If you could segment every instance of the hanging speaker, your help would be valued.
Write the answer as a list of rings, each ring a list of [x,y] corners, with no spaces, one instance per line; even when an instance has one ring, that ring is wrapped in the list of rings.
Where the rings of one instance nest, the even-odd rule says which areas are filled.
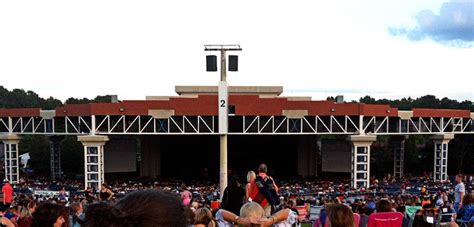
[[[238,71],[238,56],[236,55],[229,55],[228,58],[229,62],[228,67],[228,71]]]
[[[215,55],[207,55],[206,58],[206,71],[217,71],[217,56]]]

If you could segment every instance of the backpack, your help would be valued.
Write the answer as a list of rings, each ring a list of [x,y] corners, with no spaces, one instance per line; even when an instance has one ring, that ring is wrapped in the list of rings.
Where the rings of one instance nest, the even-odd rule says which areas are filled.
[[[268,177],[267,176],[266,180],[261,177],[262,176],[256,176],[258,177],[254,180],[257,186],[260,193],[265,197],[269,204],[273,206],[281,204],[280,203],[278,196],[274,187],[274,183],[272,179]]]

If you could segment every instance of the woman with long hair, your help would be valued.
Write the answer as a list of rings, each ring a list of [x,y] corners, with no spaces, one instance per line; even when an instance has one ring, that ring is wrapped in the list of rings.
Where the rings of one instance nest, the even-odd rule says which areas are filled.
[[[36,201],[32,200],[30,200],[27,205],[26,207],[22,207],[20,212],[20,216],[17,223],[18,227],[30,227],[32,220],[32,215],[34,212],[37,206],[37,205]]]
[[[230,183],[225,189],[224,192],[221,207],[226,210],[230,211],[237,214],[244,203],[245,199],[245,192],[238,181],[238,178],[235,176],[231,178]]]
[[[114,194],[107,186],[107,184],[103,183],[101,186],[101,188],[99,193],[99,197],[101,201],[107,201],[111,200]]]

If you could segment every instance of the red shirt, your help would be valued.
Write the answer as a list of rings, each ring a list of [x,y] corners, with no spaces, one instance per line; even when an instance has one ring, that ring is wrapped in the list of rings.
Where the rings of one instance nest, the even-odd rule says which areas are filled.
[[[252,200],[253,201],[258,203],[263,207],[265,207],[268,203],[268,202],[264,196],[260,193],[257,185],[256,184],[256,183],[254,179],[250,184],[249,196]]]
[[[3,196],[5,203],[11,203],[13,200],[13,190],[12,186],[8,183],[5,183],[3,187],[2,188]]]

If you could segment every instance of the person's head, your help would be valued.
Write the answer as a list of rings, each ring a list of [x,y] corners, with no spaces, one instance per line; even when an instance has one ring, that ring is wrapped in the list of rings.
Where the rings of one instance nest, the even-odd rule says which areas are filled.
[[[71,204],[71,209],[74,214],[81,213],[83,212],[83,208],[82,204],[78,202],[75,202]]]
[[[36,209],[37,207],[37,202],[34,200],[30,200],[28,203],[27,207],[32,214]]]
[[[376,207],[376,211],[377,213],[386,212],[392,212],[392,208],[390,203],[389,201],[385,199],[381,199],[381,200],[377,202]]]
[[[36,207],[36,201],[32,200],[31,200],[27,203],[26,207],[22,207],[21,211],[20,212],[20,217],[24,218],[29,217],[31,217],[33,212],[35,211]]]
[[[7,208],[4,206],[0,205],[0,216],[4,214],[6,212]]]
[[[126,220],[125,216],[121,211],[111,204],[106,202],[98,202],[100,203],[95,203],[88,205],[86,210],[85,215],[84,225],[90,227],[100,227],[104,226],[113,227],[119,227],[126,226]]]
[[[258,172],[261,173],[267,173],[268,169],[266,164],[262,163],[262,165],[261,163],[258,169]]]
[[[107,184],[103,183],[101,186],[102,191],[103,190],[108,189]]]
[[[359,214],[365,214],[366,212],[366,208],[362,205],[358,205],[356,208],[356,212]]]
[[[396,210],[396,211],[401,213],[404,214],[405,214],[406,210],[406,207],[404,206],[398,206]]]
[[[467,195],[466,193],[462,199],[462,205],[465,205],[474,204],[474,195],[472,193],[468,193]]]
[[[331,227],[353,227],[355,226],[353,214],[351,210],[348,206],[341,204],[331,204],[327,206],[326,210],[328,221],[329,221],[328,226]]]
[[[116,203],[116,207],[121,211],[127,215],[127,219],[132,222],[133,225],[145,227],[164,226],[173,226],[177,227],[181,226],[186,227],[186,218],[184,213],[184,209],[181,204],[181,202],[177,196],[168,192],[153,190],[142,190],[140,191],[136,191],[129,194]]]
[[[253,202],[250,202],[243,205],[240,210],[240,216],[246,218],[254,218],[259,219],[264,217],[265,213],[264,209],[257,203]]]
[[[461,174],[457,174],[455,178],[456,183],[461,183],[464,178],[465,177]]]
[[[51,227],[57,227],[66,226],[68,219],[68,215],[65,207],[60,205],[48,202],[44,202],[39,205],[34,213],[33,212],[32,218],[31,227],[42,227],[46,226]]]
[[[236,176],[234,176],[230,178],[229,186],[234,187],[240,187],[239,180],[238,182],[238,177]]]
[[[195,211],[194,221],[194,225],[201,225],[211,227],[211,226],[215,226],[215,222],[213,221],[213,217],[211,212],[208,208],[202,207],[204,208],[200,208]]]
[[[254,179],[255,181],[256,175],[254,171],[248,171],[247,176],[247,182],[249,183],[253,181]]]

